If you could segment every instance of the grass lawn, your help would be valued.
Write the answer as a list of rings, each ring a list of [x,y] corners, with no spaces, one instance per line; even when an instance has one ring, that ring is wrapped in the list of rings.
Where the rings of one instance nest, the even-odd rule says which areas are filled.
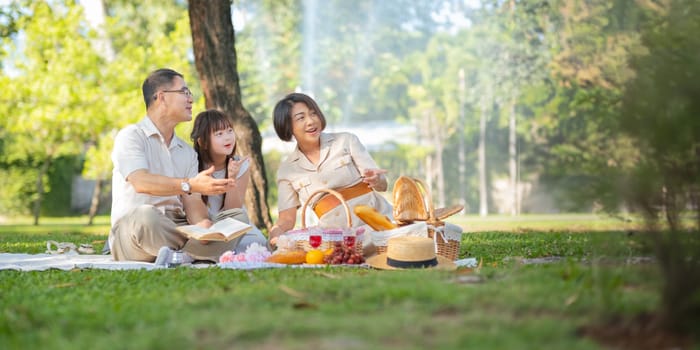
[[[257,349],[601,349],[601,345],[580,334],[583,327],[654,310],[658,302],[661,277],[654,263],[628,264],[628,258],[651,255],[640,233],[629,233],[630,227],[605,223],[603,219],[590,216],[576,221],[577,216],[540,217],[523,220],[480,220],[470,217],[456,217],[452,221],[465,227],[460,255],[479,258],[481,266],[475,270],[461,269],[455,272],[415,271],[381,271],[355,268],[281,269],[247,271],[185,268],[149,271],[121,271],[89,270],[29,272],[0,271],[0,348],[7,349],[104,349],[174,349],[186,348],[217,349],[231,348]],[[44,252],[46,240],[93,242],[98,249],[106,238],[109,218],[99,217],[95,226],[85,226],[86,218],[42,219],[40,226],[32,226],[30,220],[12,219],[0,226],[0,252]],[[526,264],[528,258],[563,257],[559,262],[545,264]]]

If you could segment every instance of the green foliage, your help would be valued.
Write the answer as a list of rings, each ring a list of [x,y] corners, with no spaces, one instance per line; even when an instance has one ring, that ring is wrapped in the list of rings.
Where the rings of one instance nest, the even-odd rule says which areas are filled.
[[[572,1],[558,3],[562,11],[555,12],[545,27],[552,26],[558,30],[545,31],[549,45],[553,50],[548,82],[537,85],[538,93],[528,97],[533,115],[531,126],[533,132],[526,138],[539,143],[528,161],[541,170],[540,180],[559,194],[555,200],[568,210],[587,210],[595,201],[614,211],[619,210],[622,200],[616,175],[627,171],[636,151],[628,139],[619,133],[617,128],[623,84],[633,75],[627,64],[627,57],[641,50],[637,27],[646,20],[640,6],[631,6],[623,1],[596,1],[588,3]]]
[[[12,166],[0,168],[0,188],[2,188],[2,194],[0,197],[0,216],[8,216],[21,214],[24,215],[29,214],[30,206],[34,198],[36,177],[36,171],[30,166],[18,164],[16,166]]]
[[[261,129],[267,129],[272,123],[272,109],[277,101],[300,85],[301,45],[301,36],[299,32],[302,11],[300,2],[292,0],[278,1],[250,1],[245,0],[233,2],[233,13],[240,13],[245,19],[243,28],[235,28],[237,63],[244,105]]]
[[[95,88],[98,83],[98,75],[96,69],[100,64],[99,58],[90,47],[90,37],[86,35],[72,35],[79,31],[81,10],[78,6],[53,7],[43,2],[35,2],[30,9],[31,14],[20,18],[19,25],[26,37],[23,59],[14,60],[14,66],[21,72],[10,81],[18,88],[5,92],[9,98],[18,102],[10,112],[9,130],[29,140],[15,142],[18,157],[33,155],[51,157],[74,152],[80,139],[86,131],[88,124],[89,101],[85,100],[90,87]],[[79,85],[72,83],[77,79],[83,83]],[[28,141],[42,139],[41,143]]]
[[[143,117],[145,110],[140,90],[141,83],[149,72],[160,67],[171,67],[183,73],[195,92],[198,85],[192,64],[188,59],[188,51],[191,46],[187,10],[183,5],[165,1],[137,5],[130,1],[109,1],[106,37],[101,37],[84,19],[81,6],[71,1],[65,3],[38,1],[28,3],[23,12],[16,17],[16,28],[25,38],[21,47],[14,42],[7,43],[8,47],[16,53],[10,57],[16,72],[12,75],[1,75],[3,86],[14,86],[18,88],[0,90],[0,100],[13,102],[0,104],[0,112],[9,118],[3,118],[0,131],[14,142],[3,143],[3,154],[6,162],[51,160],[65,155],[86,158],[84,170],[79,168],[87,178],[105,180],[109,178],[111,170],[110,152],[114,134],[118,129]],[[47,195],[48,204],[43,208],[51,212],[69,208],[70,199],[57,193]],[[26,207],[40,196],[13,196],[19,207]],[[177,128],[178,135],[188,141],[189,126]],[[71,177],[77,172],[71,167],[65,167],[70,173],[55,174],[50,177]],[[70,186],[53,186],[56,191],[69,190]],[[202,109],[203,102],[199,97],[194,107]],[[34,193],[40,190],[33,181]],[[46,173],[32,176],[44,178]],[[159,44],[145,46],[145,42]],[[34,164],[34,171],[42,168]]]
[[[635,144],[640,150],[640,157],[636,160],[642,171],[634,174],[646,178],[640,185],[647,184],[651,187],[640,187],[633,190],[656,194],[665,186],[670,196],[686,197],[682,193],[697,191],[700,186],[700,121],[697,117],[700,113],[700,102],[697,98],[700,93],[700,58],[691,53],[700,51],[700,39],[690,33],[694,30],[700,30],[700,6],[693,1],[677,1],[672,4],[667,17],[660,19],[648,27],[642,36],[649,53],[636,56],[632,63],[637,72],[635,79],[630,82],[623,103],[623,111],[620,128],[627,134],[634,138]],[[677,212],[670,215],[678,215],[684,206],[682,202],[674,205]],[[671,205],[672,198],[664,203],[647,202],[647,205]],[[698,200],[691,200],[694,205]]]
[[[666,325],[678,329],[698,329],[700,323],[700,202],[697,197],[700,192],[700,103],[700,57],[695,53],[700,52],[700,38],[693,34],[700,29],[700,4],[694,1],[679,0],[670,3],[665,16],[658,19],[644,29],[642,39],[648,51],[633,58],[632,65],[636,72],[635,78],[629,82],[623,101],[622,115],[620,121],[621,131],[632,138],[639,153],[630,172],[619,177],[626,182],[625,193],[630,202],[644,213],[652,227],[658,226],[660,221],[665,220],[671,229],[670,233],[659,232],[655,237],[656,253],[666,277],[662,302]],[[680,219],[686,210],[692,210],[696,220],[689,231],[685,231]],[[688,240],[690,244],[679,244]]]
[[[13,142],[4,146],[9,162],[28,160],[40,164],[34,177],[39,179],[34,187],[35,197],[18,197],[20,201],[32,200],[41,203],[43,194],[48,188],[45,184],[47,165],[60,156],[78,154],[91,126],[92,117],[102,106],[88,97],[97,96],[100,89],[99,65],[103,62],[91,47],[91,33],[81,29],[81,8],[73,3],[61,5],[40,1],[29,4],[26,9],[27,13],[17,19],[17,28],[24,34],[23,51],[11,59],[17,71],[15,76],[7,78],[8,83],[16,88],[0,90],[0,99],[14,101],[7,109],[6,131],[11,134]],[[65,197],[53,205],[65,205]],[[11,49],[19,49],[15,43],[10,43]],[[72,173],[60,176],[72,177]]]
[[[20,15],[21,7],[20,3],[14,1],[7,4],[3,4],[0,8],[0,68],[2,68],[4,64],[2,61],[8,53],[4,44],[6,40],[16,34],[18,30],[17,25],[17,19]]]
[[[276,177],[277,172],[279,168],[279,165],[284,156],[277,151],[271,151],[266,153],[264,157],[264,163],[266,171],[270,174],[275,174],[272,176]],[[278,193],[276,182],[272,182],[268,183],[268,203],[277,203]]]
[[[47,182],[48,186],[45,199],[42,203],[42,214],[49,216],[67,216],[71,214],[71,204],[73,177],[78,173],[82,165],[74,155],[69,157],[61,157],[54,160],[47,174],[48,180]]]

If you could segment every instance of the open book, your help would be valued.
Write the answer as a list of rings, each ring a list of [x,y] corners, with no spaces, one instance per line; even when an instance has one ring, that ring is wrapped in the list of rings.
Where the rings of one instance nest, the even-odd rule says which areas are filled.
[[[178,226],[177,229],[191,239],[215,241],[230,241],[238,237],[243,235],[253,228],[248,224],[232,218],[226,218],[217,222],[208,229],[195,225]]]

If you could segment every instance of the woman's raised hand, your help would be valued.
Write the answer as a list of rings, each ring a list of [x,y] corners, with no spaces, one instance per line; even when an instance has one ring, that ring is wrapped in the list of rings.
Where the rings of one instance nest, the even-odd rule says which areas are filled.
[[[362,172],[363,182],[368,183],[369,187],[381,190],[385,187],[386,183],[386,179],[382,175],[387,173],[387,170],[383,169],[375,169],[369,168],[371,169],[366,169]]]

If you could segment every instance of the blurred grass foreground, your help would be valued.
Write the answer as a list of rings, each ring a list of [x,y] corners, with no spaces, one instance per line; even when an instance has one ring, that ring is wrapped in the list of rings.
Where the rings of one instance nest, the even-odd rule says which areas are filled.
[[[608,346],[619,348],[686,348],[695,341],[687,336],[658,337],[657,331],[605,339],[599,329],[614,330],[656,310],[663,278],[653,258],[644,234],[615,228],[614,221],[589,215],[525,216],[517,219],[455,216],[453,221],[468,228],[461,245],[461,257],[476,257],[481,265],[476,269],[461,268],[455,272],[415,271],[383,271],[360,268],[326,267],[311,269],[270,269],[249,271],[213,268],[186,268],[124,271],[88,270],[27,272],[0,271],[0,310],[0,344],[7,349],[47,348],[138,349],[195,348],[298,349],[318,348],[449,349],[597,349]],[[109,221],[100,216],[94,226],[85,226],[83,217],[43,220],[40,226],[31,225],[31,219],[15,219],[0,226],[0,252],[43,252],[46,239],[79,242],[98,242],[105,239]]]

